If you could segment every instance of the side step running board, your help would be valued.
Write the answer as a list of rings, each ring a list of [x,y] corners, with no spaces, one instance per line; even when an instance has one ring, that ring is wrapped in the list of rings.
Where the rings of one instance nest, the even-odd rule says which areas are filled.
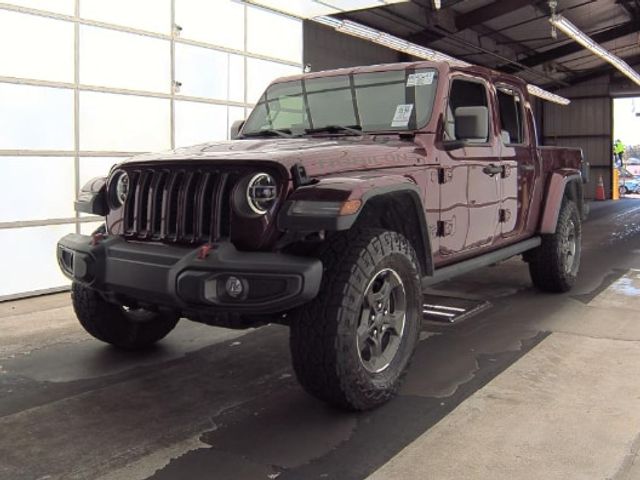
[[[474,299],[435,294],[430,292],[423,295],[423,320],[433,322],[449,324],[457,323],[490,308],[492,304],[488,301],[483,299]]]
[[[448,266],[436,270],[433,276],[422,278],[422,284],[423,288],[455,277],[498,262],[506,260],[512,257],[537,247],[541,244],[541,237],[535,237],[519,243],[504,247],[492,252],[476,257]]]

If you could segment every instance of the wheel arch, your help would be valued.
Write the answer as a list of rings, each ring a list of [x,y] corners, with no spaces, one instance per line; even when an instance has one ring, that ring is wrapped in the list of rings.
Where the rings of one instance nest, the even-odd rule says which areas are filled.
[[[421,198],[417,188],[408,188],[405,184],[400,186],[375,189],[363,201],[363,205],[358,213],[357,218],[352,226],[359,227],[379,227],[400,233],[409,241],[416,251],[420,265],[422,276],[430,276],[434,274],[429,232]]]
[[[541,217],[540,227],[539,231],[543,234],[550,234],[555,233],[562,202],[566,198],[575,202],[582,219],[585,210],[584,205],[583,186],[582,177],[580,171],[571,169],[564,169],[552,172],[546,191],[546,197]]]
[[[405,236],[413,246],[418,257],[422,275],[434,275],[429,232],[420,191],[417,185],[405,177],[378,179],[378,185],[364,185],[356,181],[352,183],[343,178],[336,185],[332,182],[323,182],[303,188],[293,194],[278,216],[278,225],[280,230],[289,232],[344,231],[353,228],[377,227],[395,231]],[[350,200],[359,200],[361,204],[357,212],[350,215],[338,215],[321,217],[291,215],[292,204],[297,200],[318,201],[332,200],[339,202],[346,202]]]

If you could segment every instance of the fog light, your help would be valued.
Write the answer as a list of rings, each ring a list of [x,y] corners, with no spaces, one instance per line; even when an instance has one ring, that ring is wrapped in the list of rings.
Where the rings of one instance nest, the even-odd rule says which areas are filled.
[[[234,276],[230,276],[226,281],[225,288],[226,288],[226,292],[230,297],[234,298],[238,298],[243,294],[245,289],[242,280]]]
[[[61,265],[64,270],[69,274],[73,274],[73,252],[62,248],[60,250],[60,255]]]

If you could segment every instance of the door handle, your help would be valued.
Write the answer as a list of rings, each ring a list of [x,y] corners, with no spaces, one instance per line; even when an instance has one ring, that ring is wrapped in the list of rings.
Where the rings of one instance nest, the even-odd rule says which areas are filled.
[[[494,164],[490,164],[490,165],[483,167],[482,172],[492,177],[498,174],[502,174],[505,171],[504,166],[496,165]]]

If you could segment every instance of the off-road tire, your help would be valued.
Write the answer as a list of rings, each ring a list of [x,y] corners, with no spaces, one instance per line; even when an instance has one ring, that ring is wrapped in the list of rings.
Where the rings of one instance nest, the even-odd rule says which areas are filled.
[[[408,240],[399,233],[377,229],[361,229],[346,232],[338,235],[321,247],[317,253],[323,264],[324,272],[320,293],[318,297],[292,314],[290,321],[290,345],[294,370],[300,383],[308,393],[338,408],[358,411],[370,409],[386,402],[395,395],[407,370],[416,345],[420,329],[422,299],[417,255]],[[368,372],[363,363],[356,332],[362,318],[365,291],[374,279],[385,270],[396,272],[405,293],[405,311],[403,333],[397,337],[399,345],[393,358],[385,369],[378,373]]]
[[[77,317],[80,323],[87,332],[97,339],[122,349],[131,350],[140,350],[148,348],[163,338],[174,329],[179,319],[178,315],[140,310],[127,311],[122,307],[106,301],[98,292],[80,284],[74,282],[72,286],[72,303]]]
[[[555,234],[542,235],[542,245],[527,253],[525,257],[529,264],[530,275],[534,286],[545,292],[562,293],[569,291],[575,283],[580,263],[582,229],[580,216],[575,203],[569,199],[564,199],[560,210]],[[567,246],[568,236],[573,229],[575,239],[575,249],[573,255],[573,262],[570,268],[567,267]]]

